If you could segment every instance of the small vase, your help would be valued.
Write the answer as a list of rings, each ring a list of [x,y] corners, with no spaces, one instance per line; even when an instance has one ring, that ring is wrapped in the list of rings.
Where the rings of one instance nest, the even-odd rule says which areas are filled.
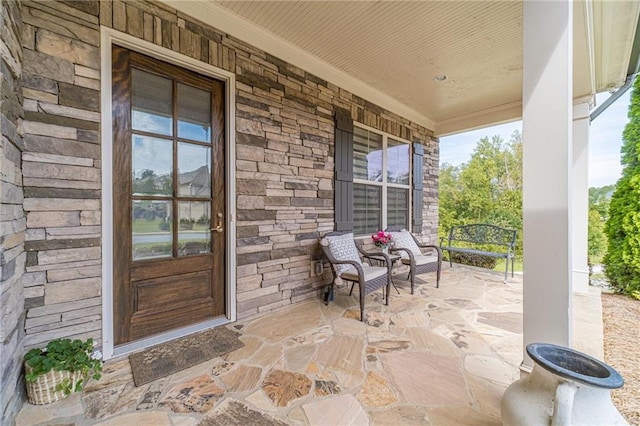
[[[386,254],[389,254],[389,248],[390,247],[386,246],[382,248],[382,252]]]

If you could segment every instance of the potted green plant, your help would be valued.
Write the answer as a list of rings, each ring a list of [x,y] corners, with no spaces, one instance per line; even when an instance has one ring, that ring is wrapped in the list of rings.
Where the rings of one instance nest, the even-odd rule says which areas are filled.
[[[29,350],[25,356],[25,374],[28,399],[31,404],[47,404],[66,397],[72,392],[78,392],[82,390],[85,380],[90,376],[97,381],[101,378],[102,366],[101,354],[94,350],[94,343],[92,337],[84,341],[78,339],[72,340],[65,338],[59,338],[49,342],[44,349],[36,348]]]

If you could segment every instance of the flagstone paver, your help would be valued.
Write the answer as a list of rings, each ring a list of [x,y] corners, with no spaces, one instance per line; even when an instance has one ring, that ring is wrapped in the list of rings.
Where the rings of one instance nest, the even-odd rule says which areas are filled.
[[[518,378],[523,353],[521,327],[522,277],[509,278],[507,285],[502,282],[503,275],[480,269],[445,265],[439,289],[435,287],[433,274],[424,274],[412,297],[405,273],[393,276],[401,294],[392,289],[389,306],[384,306],[380,292],[367,296],[365,322],[360,321],[358,291],[348,297],[349,286],[337,288],[335,300],[326,306],[320,299],[309,300],[256,318],[239,321],[234,325],[245,347],[140,387],[134,387],[128,357],[111,360],[105,364],[102,381],[89,381],[83,393],[47,406],[25,405],[16,420],[16,426],[51,425],[165,425],[181,426],[248,425],[367,425],[496,425],[500,423],[500,399],[508,383]]]
[[[499,418],[488,415],[481,411],[465,405],[442,407],[428,409],[428,414],[432,425],[445,425],[468,426],[501,426],[501,422]]]
[[[102,389],[84,396],[83,400],[86,416],[90,418],[99,419],[111,416],[115,414],[127,412],[136,408],[138,399],[144,394],[148,387],[148,385],[137,387],[131,382],[123,384],[117,386]]]
[[[251,409],[241,402],[236,400],[226,400],[215,409],[209,416],[200,423],[201,426],[243,426],[252,425],[275,426],[287,426],[285,423],[274,418],[259,411]]]
[[[393,353],[385,354],[383,359],[388,368],[388,373],[406,401],[412,404],[426,406],[435,406],[459,403],[468,401],[468,397],[460,359],[454,356],[421,352],[415,352]]]
[[[170,389],[167,395],[160,401],[159,406],[167,408],[174,412],[181,413],[187,413],[192,412],[205,413],[214,407],[216,401],[224,394],[224,390],[217,385],[209,375],[202,375],[188,382],[176,385]]]
[[[66,398],[45,406],[26,403],[21,411],[16,418],[16,426],[28,426],[49,421],[61,417],[72,417],[83,414],[83,407],[80,400],[80,394],[73,394]]]
[[[397,399],[391,389],[390,389],[386,379],[378,373],[373,371],[368,371],[365,382],[358,394],[358,399],[364,406],[373,407],[378,407],[387,406],[397,402]]]
[[[304,372],[307,366],[312,359],[312,357],[316,351],[316,345],[298,345],[296,346],[290,347],[285,350],[285,364],[287,371]]]
[[[340,394],[340,388],[335,381],[325,380],[315,380],[315,396],[322,396],[334,394]]]
[[[287,406],[287,404],[295,399],[308,395],[311,389],[312,382],[309,378],[302,374],[279,370],[272,370],[265,378],[262,384],[262,388],[267,396],[278,406],[283,407]]]
[[[515,333],[522,333],[522,314],[517,312],[479,312],[477,321],[497,328]]]
[[[262,369],[258,367],[239,365],[238,367],[219,377],[223,382],[227,391],[234,392],[239,392],[251,390],[257,385],[261,377]]]
[[[398,406],[381,410],[372,411],[370,414],[373,424],[381,426],[396,426],[401,425],[405,426],[418,425],[431,425],[426,409],[420,407],[404,405],[406,406]]]
[[[306,404],[302,406],[310,425],[367,425],[371,423],[365,411],[353,395],[349,394],[343,395],[329,398]]]
[[[464,367],[467,372],[471,374],[491,381],[495,383],[499,383],[507,385],[519,379],[518,372],[514,372],[512,367],[505,362],[497,358],[486,355],[469,355],[465,357],[464,363]]]
[[[271,399],[267,397],[262,389],[256,391],[244,399],[248,402],[260,410],[270,413],[276,413],[279,411]]]
[[[155,411],[149,412],[130,413],[95,424],[98,426],[121,426],[125,425],[148,426],[170,426],[172,425],[167,412],[159,411]]]

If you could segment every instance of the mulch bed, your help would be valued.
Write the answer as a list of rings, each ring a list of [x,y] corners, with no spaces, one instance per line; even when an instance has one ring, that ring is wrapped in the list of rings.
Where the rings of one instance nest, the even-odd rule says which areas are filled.
[[[604,345],[605,361],[617,370],[625,380],[624,386],[620,389],[612,391],[612,398],[615,405],[631,425],[640,425],[640,301],[623,295],[602,293],[604,332]]]

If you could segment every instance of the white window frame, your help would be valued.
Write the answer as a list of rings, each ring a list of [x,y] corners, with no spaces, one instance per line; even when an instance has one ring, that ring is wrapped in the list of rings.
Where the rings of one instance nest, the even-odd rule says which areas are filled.
[[[386,229],[388,216],[387,211],[387,203],[388,201],[387,188],[395,188],[406,189],[408,192],[408,204],[407,221],[408,225],[407,229],[411,232],[412,220],[412,201],[413,165],[412,156],[413,152],[411,143],[405,139],[396,136],[362,124],[354,122],[354,135],[356,127],[376,134],[382,137],[382,167],[383,173],[382,178],[382,182],[376,182],[364,179],[359,179],[355,177],[355,168],[354,174],[353,184],[360,184],[379,187],[382,187],[381,201],[382,205],[381,210],[382,215],[381,220],[381,229]],[[406,143],[409,147],[409,181],[408,185],[387,182],[388,164],[387,154],[388,140],[389,138],[402,143]],[[359,234],[354,237],[362,238],[370,236],[367,234]]]

